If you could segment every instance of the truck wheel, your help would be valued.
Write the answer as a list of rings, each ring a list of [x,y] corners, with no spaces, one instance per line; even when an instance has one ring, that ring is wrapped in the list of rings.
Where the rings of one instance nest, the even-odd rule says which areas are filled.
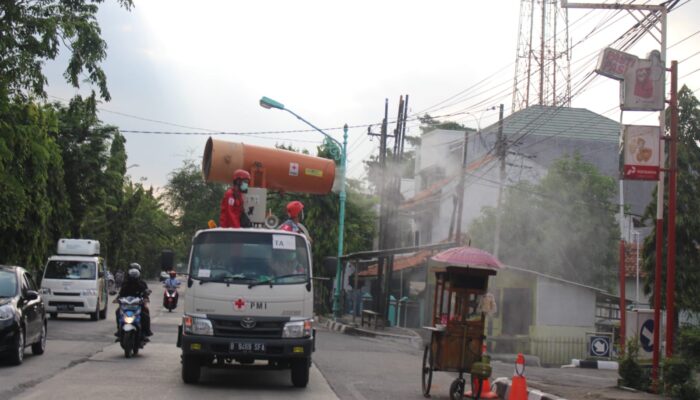
[[[99,317],[99,301],[94,312],[93,313],[89,313],[91,321],[97,321]]]
[[[295,387],[302,388],[306,387],[308,383],[309,377],[309,373],[311,361],[310,359],[302,359],[300,360],[295,360],[291,361],[291,376],[292,382]]]
[[[184,383],[189,384],[194,384],[198,383],[200,376],[201,367],[198,359],[194,357],[190,356],[183,356],[182,361],[182,378]]]
[[[99,319],[106,319],[107,315],[108,307],[108,303],[107,301],[103,310],[99,311]]]

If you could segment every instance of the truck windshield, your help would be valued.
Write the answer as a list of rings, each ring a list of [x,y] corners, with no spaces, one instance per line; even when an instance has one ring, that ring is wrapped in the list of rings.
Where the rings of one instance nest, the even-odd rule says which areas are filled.
[[[53,260],[48,263],[44,276],[45,279],[59,279],[82,280],[94,280],[96,277],[96,265],[94,262],[69,260]]]
[[[270,282],[276,284],[298,284],[307,282],[309,278],[309,255],[306,242],[302,237],[285,233],[233,232],[212,231],[202,233],[196,237],[193,244],[190,275],[195,279],[202,281],[213,281],[247,285],[258,282]]]

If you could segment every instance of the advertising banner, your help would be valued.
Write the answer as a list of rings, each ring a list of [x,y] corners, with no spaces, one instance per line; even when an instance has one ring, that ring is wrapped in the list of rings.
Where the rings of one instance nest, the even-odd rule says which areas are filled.
[[[665,70],[658,51],[652,51],[649,55],[649,59],[639,59],[632,67],[627,69],[624,76],[621,88],[621,109],[625,111],[662,111],[665,106],[664,102],[665,98],[664,92],[665,88]]]
[[[623,179],[632,180],[657,180],[659,173],[659,150],[660,130],[659,126],[647,126],[625,125],[623,135],[623,157],[624,161],[623,172]]]
[[[657,50],[650,52],[647,59],[641,59],[631,54],[610,48],[606,48],[601,53],[598,60],[598,64],[595,71],[601,75],[621,81],[620,88],[620,102],[622,111],[662,111],[665,106],[665,85],[665,66]]]

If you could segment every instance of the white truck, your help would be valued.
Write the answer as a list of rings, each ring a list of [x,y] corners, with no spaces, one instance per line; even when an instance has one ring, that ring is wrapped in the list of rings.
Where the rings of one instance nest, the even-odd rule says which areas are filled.
[[[267,362],[267,367],[291,369],[291,382],[297,387],[305,387],[308,382],[312,353],[315,349],[313,322],[312,258],[309,242],[304,235],[279,230],[265,229],[248,229],[214,228],[199,231],[194,235],[189,258],[187,290],[185,295],[183,320],[179,331],[178,344],[182,351],[182,378],[185,383],[198,383],[202,367],[224,367],[242,364],[252,366]]]
[[[49,258],[44,269],[43,278],[41,282],[41,292],[44,299],[46,310],[52,318],[56,318],[59,313],[82,313],[90,315],[92,321],[106,318],[109,301],[105,279],[106,275],[106,264],[100,255],[100,244],[98,240],[84,239],[59,239],[57,246],[57,254]]]

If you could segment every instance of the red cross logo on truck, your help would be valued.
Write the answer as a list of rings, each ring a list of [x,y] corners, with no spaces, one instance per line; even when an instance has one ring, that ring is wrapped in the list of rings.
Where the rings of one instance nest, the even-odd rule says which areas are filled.
[[[239,310],[237,311],[243,310],[243,309],[245,306],[245,300],[241,298],[237,298],[233,303],[235,310]]]

